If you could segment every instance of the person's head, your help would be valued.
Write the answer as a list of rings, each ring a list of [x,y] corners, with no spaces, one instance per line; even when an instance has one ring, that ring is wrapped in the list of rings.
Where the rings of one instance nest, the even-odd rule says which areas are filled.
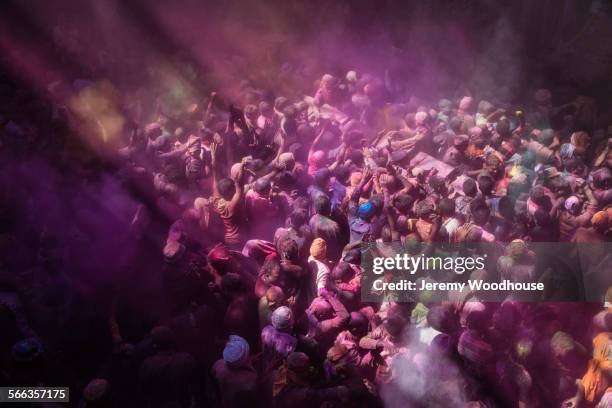
[[[155,326],[151,331],[151,339],[154,346],[156,350],[161,351],[166,351],[174,348],[175,342],[175,336],[173,331],[169,327],[165,326]]]
[[[298,378],[304,381],[308,380],[310,376],[310,359],[306,353],[300,352],[292,352],[287,356],[287,360],[286,364],[288,370],[295,374]]]
[[[491,195],[494,187],[494,181],[492,177],[488,175],[480,175],[477,180],[478,187],[481,193],[486,196]]]
[[[599,211],[593,215],[591,219],[591,223],[594,229],[602,234],[606,232],[610,225],[610,217],[606,211]]]
[[[348,326],[348,329],[355,337],[360,338],[367,334],[368,326],[368,320],[361,312],[355,311],[350,313],[350,318]]]
[[[354,276],[354,272],[349,263],[345,262],[339,262],[335,268],[334,268],[330,274],[331,280],[337,283],[340,282],[347,282]]]
[[[490,216],[490,210],[488,206],[484,200],[476,200],[471,203],[470,208],[471,213],[475,224],[481,226],[485,225],[488,221]]]
[[[414,202],[414,198],[410,195],[406,193],[402,193],[397,195],[394,199],[394,206],[400,213],[405,215],[409,213],[412,207]]]
[[[529,197],[535,204],[540,205],[544,205],[546,201],[546,197],[547,197],[545,193],[544,187],[540,185],[536,185],[530,190]]]
[[[219,193],[223,199],[227,200],[231,200],[236,190],[235,191],[235,186],[234,181],[228,178],[224,178],[220,180],[219,180],[217,185],[219,192]]]
[[[476,182],[471,178],[467,178],[464,182],[462,187],[463,187],[464,194],[468,197],[475,197],[478,192],[478,188]]]
[[[270,192],[271,184],[269,180],[270,179],[263,178],[259,178],[261,179],[256,180],[253,186],[253,190],[259,194],[263,196],[267,196]]]
[[[298,245],[296,241],[290,238],[287,238],[279,243],[279,248],[280,255],[283,260],[297,261],[299,257],[299,249]]]
[[[331,174],[330,170],[326,167],[319,169],[315,172],[314,179],[314,184],[318,187],[324,190],[328,188],[331,176]]]
[[[581,175],[584,171],[584,164],[581,158],[577,157],[571,157],[563,161],[564,162],[565,170],[569,173],[576,175]]]
[[[249,360],[250,348],[248,342],[243,338],[237,335],[230,335],[223,351],[223,359],[227,366],[234,369],[245,367],[249,364]]]
[[[342,165],[338,165],[334,170],[333,174],[336,180],[340,183],[344,185],[346,185],[350,176],[351,172],[349,167]]]
[[[317,320],[321,321],[331,319],[333,316],[333,309],[329,302],[321,297],[314,298],[309,308],[309,309]]]
[[[265,295],[268,307],[273,311],[280,307],[284,305],[286,300],[286,297],[282,289],[278,286],[272,286],[266,290]]]
[[[274,310],[271,316],[271,322],[273,327],[277,330],[288,333],[292,331],[294,322],[293,311],[289,307],[285,306],[281,306]]]
[[[449,120],[448,125],[449,129],[453,131],[455,133],[459,133],[461,130],[462,122],[461,118],[454,116],[456,117],[453,117]]]
[[[578,197],[574,196],[570,196],[565,200],[564,205],[565,209],[571,214],[574,215],[578,215],[580,212],[582,208],[582,202]]]
[[[330,200],[328,196],[324,194],[318,194],[315,198],[313,204],[315,212],[320,215],[329,216],[331,212],[331,205]]]
[[[277,258],[271,258],[264,261],[261,272],[267,284],[271,285],[275,285],[282,286],[283,280],[282,271],[279,262]]]
[[[245,106],[244,110],[244,114],[247,120],[251,122],[251,123],[255,123],[259,114],[258,107],[252,104],[250,104]]]
[[[223,275],[231,271],[232,265],[232,258],[230,253],[227,247],[222,244],[218,244],[209,251],[207,258],[208,263],[219,275]]]
[[[308,212],[306,209],[300,208],[296,208],[298,209],[293,210],[289,216],[289,221],[292,228],[297,230],[301,226],[306,224],[308,220]]]
[[[325,151],[321,150],[318,150],[312,153],[311,161],[315,166],[315,168],[321,168],[325,166],[327,162],[327,157]]]
[[[366,221],[370,221],[373,216],[374,216],[375,210],[373,203],[371,201],[367,201],[367,202],[360,205],[358,209],[358,216],[362,219]]]
[[[313,258],[321,260],[325,260],[326,259],[327,249],[327,245],[325,240],[321,238],[318,238],[314,239],[310,247],[310,254]]]

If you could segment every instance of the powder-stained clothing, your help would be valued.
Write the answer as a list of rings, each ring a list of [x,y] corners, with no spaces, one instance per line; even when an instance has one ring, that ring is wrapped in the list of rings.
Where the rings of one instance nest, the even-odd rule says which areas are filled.
[[[241,217],[241,213],[238,207],[233,210],[229,209],[229,202],[220,197],[215,197],[212,202],[214,211],[221,217],[224,227],[224,242],[229,245],[237,245],[243,242],[243,238],[241,228],[242,221]]]
[[[587,371],[581,380],[584,390],[584,395],[586,400],[591,403],[597,402],[608,389],[612,385],[609,378],[609,373],[612,368],[612,333],[608,332],[604,332],[596,336],[593,340],[594,349],[592,358],[589,362]]]

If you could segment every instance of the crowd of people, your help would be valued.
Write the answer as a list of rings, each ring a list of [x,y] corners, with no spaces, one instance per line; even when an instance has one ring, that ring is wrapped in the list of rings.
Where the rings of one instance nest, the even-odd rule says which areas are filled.
[[[35,385],[68,386],[81,407],[238,407],[242,406],[311,407],[413,406],[418,407],[612,407],[612,312],[605,286],[611,263],[602,262],[597,299],[583,293],[582,302],[521,302],[512,295],[488,302],[481,293],[454,293],[445,302],[374,292],[360,263],[366,243],[397,244],[419,251],[439,251],[437,244],[469,246],[473,252],[495,250],[498,254],[469,276],[493,282],[502,280],[556,282],[556,270],[541,267],[538,243],[550,243],[565,256],[579,245],[604,245],[594,262],[607,260],[612,233],[612,121],[591,97],[580,96],[559,107],[551,90],[537,88],[528,100],[478,100],[469,95],[432,102],[400,93],[384,78],[355,71],[311,77],[310,96],[288,86],[294,82],[286,66],[275,89],[244,79],[235,95],[213,94],[173,110],[161,97],[154,105],[117,91],[126,123],[115,142],[121,146],[109,153],[105,124],[79,115],[63,96],[100,88],[94,81],[76,83],[59,93],[57,83],[45,97],[7,86],[0,124],[0,148],[5,161],[2,185],[2,294],[0,310],[0,383],[18,386]],[[99,252],[97,248],[64,250],[63,244],[88,241],[77,234],[60,239],[37,221],[47,209],[41,201],[14,202],[28,196],[28,185],[17,187],[20,164],[37,155],[58,166],[60,179],[91,180],[103,173],[119,181],[136,203],[125,232],[137,248],[120,262],[121,273],[146,268],[145,278],[160,281],[156,300],[138,298],[141,277],[102,279],[104,288],[90,293],[79,286],[79,277],[66,272],[70,254]],[[83,217],[106,218],[108,213],[73,213],[64,228],[79,224],[79,234],[88,234]],[[94,146],[64,136],[85,131],[96,136]],[[157,303],[155,317],[133,305]],[[110,234],[96,239],[125,243],[122,237]],[[129,117],[136,104],[140,110],[141,124]],[[379,295],[378,301],[363,300],[363,293]],[[383,276],[388,282],[399,277],[390,270]],[[95,156],[99,146],[106,149],[102,158]],[[61,194],[45,190],[59,202]],[[301,72],[300,87],[308,89]]]

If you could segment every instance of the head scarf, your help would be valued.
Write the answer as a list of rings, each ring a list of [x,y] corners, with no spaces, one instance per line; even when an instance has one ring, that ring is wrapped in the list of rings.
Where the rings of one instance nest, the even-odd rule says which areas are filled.
[[[278,161],[281,166],[287,169],[292,169],[295,164],[295,158],[292,152],[286,152],[279,155]]]
[[[576,206],[580,204],[580,200],[578,197],[574,196],[571,196],[565,200],[564,205],[566,210],[570,211]]]
[[[365,219],[369,218],[373,215],[374,209],[374,207],[370,201],[360,205],[358,209],[358,213],[359,217]]]
[[[588,368],[586,373],[581,380],[584,390],[585,399],[589,402],[595,402],[602,396],[605,391],[606,381],[604,380],[602,370],[609,369],[612,365],[612,333],[608,332],[602,332],[593,339],[593,354],[592,358],[589,362]]]
[[[291,330],[293,326],[293,312],[289,307],[285,306],[281,306],[272,312],[271,321],[272,325],[275,329],[286,332]]]
[[[230,335],[228,340],[223,351],[223,359],[229,367],[237,368],[242,367],[247,364],[250,351],[249,343],[243,338],[239,336],[235,335]]]
[[[609,222],[609,218],[607,212],[605,211],[599,211],[592,216],[591,221],[592,224],[595,228],[604,229],[606,228]]]
[[[325,259],[327,250],[327,245],[325,240],[321,238],[316,238],[312,243],[310,247],[310,255],[318,259]]]

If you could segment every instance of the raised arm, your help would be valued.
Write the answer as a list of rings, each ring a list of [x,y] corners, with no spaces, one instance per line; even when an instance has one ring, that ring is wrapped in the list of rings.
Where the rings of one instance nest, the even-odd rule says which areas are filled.
[[[241,182],[244,170],[244,164],[246,163],[242,162],[238,173],[234,179],[235,192],[228,206],[229,212],[233,212],[240,202],[243,194],[243,187]]]
[[[318,134],[313,141],[309,150],[308,157],[309,160],[313,154],[314,154],[322,136],[328,128],[330,122],[326,122],[322,125],[321,129]]]

